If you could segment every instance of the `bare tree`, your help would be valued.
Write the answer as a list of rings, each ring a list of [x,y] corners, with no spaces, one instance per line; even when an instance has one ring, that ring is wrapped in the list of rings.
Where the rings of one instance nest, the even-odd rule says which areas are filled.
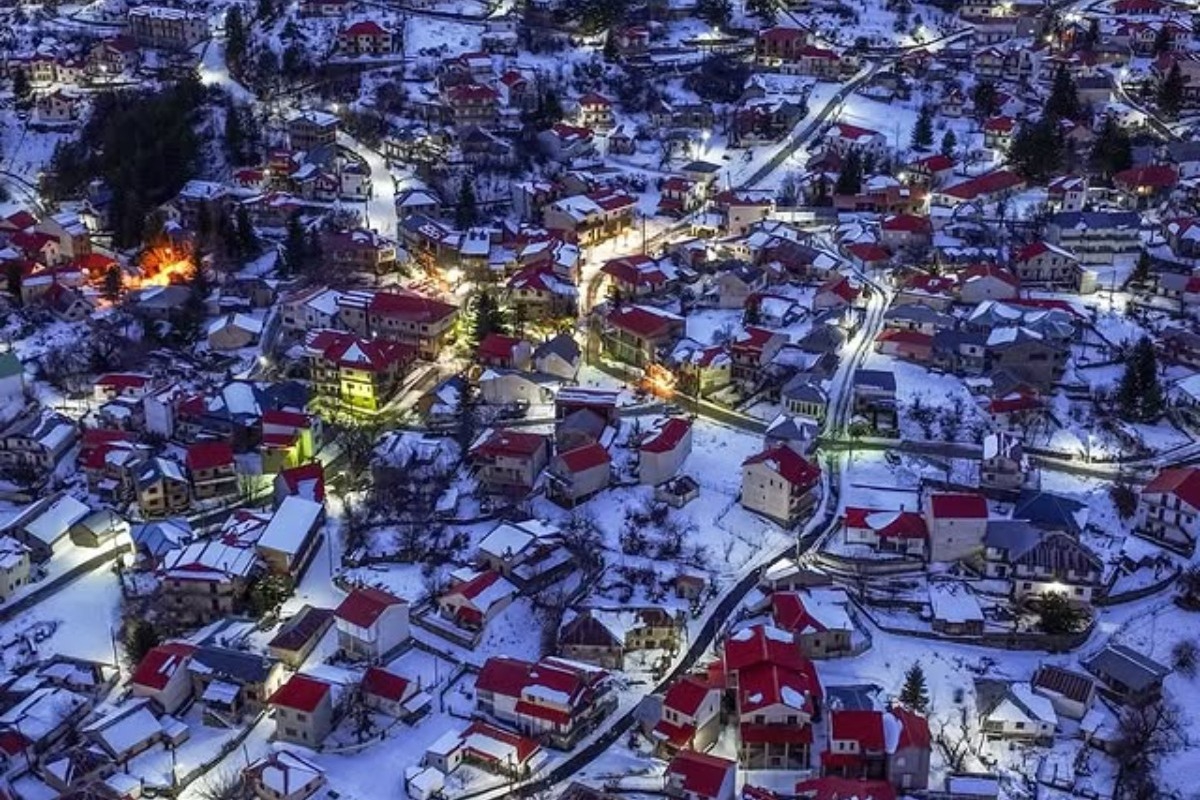
[[[238,772],[230,769],[222,769],[221,771],[211,773],[202,780],[196,791],[197,796],[204,800],[240,800],[245,794],[242,777]]]
[[[1119,735],[1112,754],[1119,768],[1114,796],[1120,800],[1151,800],[1160,796],[1155,773],[1161,758],[1187,744],[1184,728],[1178,710],[1173,706],[1163,702],[1142,708],[1128,708],[1120,716]]]
[[[934,727],[934,740],[946,763],[950,767],[952,772],[961,772],[965,769],[968,758],[975,753],[971,741],[971,734],[967,721],[965,713],[961,713],[956,721],[949,716],[943,716],[936,719]]]

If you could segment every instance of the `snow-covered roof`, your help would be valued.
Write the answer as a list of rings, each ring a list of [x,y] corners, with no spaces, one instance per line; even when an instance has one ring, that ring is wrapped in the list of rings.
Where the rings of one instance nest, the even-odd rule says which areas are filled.
[[[324,510],[323,504],[293,495],[285,498],[277,510],[258,541],[260,547],[278,551],[293,556],[300,551]]]

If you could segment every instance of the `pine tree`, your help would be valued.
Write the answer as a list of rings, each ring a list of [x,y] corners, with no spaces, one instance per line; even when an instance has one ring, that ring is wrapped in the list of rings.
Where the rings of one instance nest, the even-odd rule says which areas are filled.
[[[261,20],[268,20],[273,18],[276,13],[276,8],[273,0],[258,0],[256,13],[256,17]]]
[[[900,702],[911,710],[922,713],[927,711],[930,699],[928,693],[925,675],[919,663],[914,663],[906,672],[903,686],[899,696]]]
[[[226,108],[224,131],[224,142],[226,152],[231,164],[235,166],[243,166],[249,162],[246,153],[246,132],[243,125],[243,117],[237,106],[230,101]]]
[[[475,303],[472,336],[473,344],[477,347],[490,333],[506,333],[504,314],[489,291],[483,290],[476,298]]]
[[[5,266],[7,290],[17,305],[22,305],[22,296],[23,274],[22,267],[19,261],[15,260],[11,260]]]
[[[1140,285],[1146,283],[1150,276],[1151,258],[1148,251],[1142,250],[1129,279],[1131,283]]]
[[[761,22],[767,25],[774,24],[777,12],[777,0],[745,0],[744,10],[749,14],[758,17]]]
[[[305,270],[308,250],[306,232],[300,218],[299,211],[288,219],[285,232],[284,249],[284,261],[290,274],[298,274]]]
[[[1156,57],[1170,51],[1173,41],[1170,29],[1167,25],[1163,25],[1157,33],[1152,48],[1153,53]]]
[[[926,150],[932,146],[933,140],[933,109],[927,105],[923,105],[920,110],[911,135],[912,148],[919,150]]]
[[[972,91],[972,101],[976,118],[982,120],[992,116],[997,111],[998,103],[998,96],[996,87],[992,82],[985,80],[980,80],[974,87]]]
[[[31,87],[28,75],[24,68],[16,68],[12,75],[12,89],[15,97],[20,101],[27,99],[31,92]]]
[[[1074,120],[1081,116],[1082,109],[1074,79],[1065,66],[1061,66],[1055,74],[1050,95],[1045,106],[1046,115],[1062,119]]]
[[[1044,183],[1060,166],[1063,156],[1063,142],[1060,130],[1056,120],[1052,115],[1046,114],[1039,120],[1022,124],[1013,139],[1009,152],[1009,159],[1021,174],[1033,182]]]
[[[1039,615],[1038,626],[1041,631],[1048,634],[1065,634],[1075,632],[1085,621],[1085,615],[1080,609],[1073,605],[1064,593],[1060,592],[1042,594],[1038,601],[1038,609]]]
[[[130,665],[137,665],[150,650],[157,646],[161,640],[157,631],[150,622],[144,619],[138,618],[127,622],[123,641],[125,654]]]
[[[324,257],[321,232],[318,228],[313,228],[309,233],[305,248],[305,261],[306,267],[312,274],[319,275],[322,273],[324,266]]]
[[[1128,421],[1141,422],[1151,422],[1163,414],[1163,393],[1158,373],[1157,355],[1152,342],[1148,337],[1142,337],[1125,359],[1125,368],[1117,392],[1117,403],[1120,416]]]
[[[120,296],[123,286],[123,277],[119,265],[113,263],[104,274],[101,292],[102,297],[110,302],[115,303]]]
[[[1089,163],[1092,168],[1107,178],[1132,166],[1132,143],[1128,133],[1112,116],[1108,116],[1096,138],[1089,156]]]
[[[1174,62],[1168,74],[1159,87],[1157,95],[1158,105],[1163,114],[1173,118],[1178,115],[1182,105],[1184,88],[1184,82],[1179,63]]]
[[[455,221],[458,229],[464,231],[474,225],[477,220],[477,202],[473,183],[469,176],[464,176],[461,182],[455,212]]]
[[[729,0],[698,0],[696,7],[698,16],[710,25],[717,28],[728,27],[732,12],[732,7]]]
[[[225,21],[226,37],[226,58],[231,67],[235,70],[239,68],[246,53],[247,45],[247,35],[240,5],[232,5],[227,12]]]
[[[261,251],[257,233],[250,219],[248,211],[245,205],[239,205],[236,212],[236,221],[238,248],[240,256],[244,261],[257,257]]]
[[[941,154],[948,157],[952,156],[957,145],[957,138],[952,130],[947,130],[944,135],[941,141],[940,150]]]
[[[861,158],[856,148],[851,148],[843,158],[841,169],[834,188],[834,193],[838,195],[854,195],[860,192],[863,175]]]

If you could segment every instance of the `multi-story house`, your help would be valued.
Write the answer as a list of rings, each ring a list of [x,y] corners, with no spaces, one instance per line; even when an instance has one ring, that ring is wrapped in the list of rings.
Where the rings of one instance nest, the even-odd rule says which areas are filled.
[[[929,537],[924,517],[916,511],[890,511],[848,506],[843,513],[843,528],[846,543],[866,545],[882,552],[892,552],[921,557],[925,555]]]
[[[660,717],[651,734],[655,742],[657,752],[661,755],[670,755],[685,749],[704,751],[713,745],[719,736],[721,727],[722,692],[720,687],[711,684],[702,678],[693,676],[685,676],[671,684],[664,695],[660,710]]]
[[[1160,471],[1142,490],[1136,516],[1135,529],[1138,533],[1179,551],[1190,553],[1194,550],[1197,538],[1200,533],[1200,469],[1193,467],[1172,467]]]
[[[663,351],[683,336],[685,326],[683,317],[648,306],[624,305],[610,310],[603,320],[600,337],[605,352],[617,360],[641,367],[659,362]]]
[[[823,691],[814,667],[785,632],[759,625],[738,630],[727,637],[723,644],[722,661],[728,689],[733,695],[738,731],[738,760],[743,768],[802,770],[811,766],[812,722],[820,718],[823,701]]]
[[[1142,248],[1140,215],[1134,211],[1080,211],[1076,212],[1062,212],[1052,215],[1048,220],[1045,233],[1047,242],[1075,254],[1084,265],[1110,265],[1117,257],[1137,254]]]
[[[163,457],[138,458],[128,465],[132,493],[142,514],[147,517],[161,517],[182,513],[188,510],[191,504],[191,487],[180,465],[174,461]]]
[[[207,14],[163,6],[141,5],[130,9],[127,18],[127,31],[138,43],[153,48],[188,49],[210,37]]]
[[[576,285],[564,279],[548,266],[534,266],[519,270],[507,283],[507,302],[515,309],[521,309],[527,319],[536,319],[546,317],[574,317],[578,308],[578,289]]]
[[[368,230],[354,229],[355,230],[328,232],[322,238],[322,252],[331,265],[341,270],[356,272],[366,272],[378,275],[395,270],[397,262],[397,245],[395,241]]]
[[[552,658],[545,658],[535,663],[507,657],[491,657],[479,672],[475,685],[477,711],[512,726],[520,733],[541,738],[552,747],[569,749],[616,706],[617,696],[612,692],[608,673],[600,668],[589,668]]]
[[[295,674],[270,696],[268,703],[275,721],[275,737],[280,740],[310,747],[318,747],[333,728],[334,710],[332,686],[324,681],[301,674]]]
[[[315,392],[319,396],[348,407],[369,412],[377,412],[390,400],[416,355],[415,349],[407,345],[384,339],[362,339],[352,334],[326,330],[316,332],[308,338],[306,345],[310,374]]]
[[[1083,271],[1078,258],[1072,253],[1062,248],[1039,240],[1019,250],[1013,257],[1012,267],[1022,285],[1038,285],[1065,288],[1076,291],[1080,289],[1083,279]]]
[[[747,326],[742,333],[735,337],[728,347],[732,363],[731,379],[747,392],[757,389],[760,384],[763,369],[789,341],[789,335],[758,326]]]
[[[927,720],[919,715],[900,706],[895,706],[887,711],[859,710],[835,710],[830,713],[828,725],[828,748],[821,755],[822,774],[869,780],[885,780],[897,789],[917,791],[927,789],[932,740]]]
[[[894,373],[889,371],[860,369],[853,374],[853,401],[854,415],[866,418],[873,429],[877,431],[895,431],[898,427],[898,413],[896,403],[896,383]]]
[[[186,463],[191,478],[193,499],[202,500],[235,496],[238,492],[238,473],[232,446],[228,442],[219,441],[215,442],[201,442],[189,445],[187,449]]]
[[[802,53],[808,46],[808,33],[805,29],[779,26],[774,26],[759,31],[756,37],[755,53],[757,64],[767,68],[781,69],[786,65],[798,61]]]
[[[1021,325],[994,328],[989,334],[985,344],[984,370],[990,373],[1005,371],[1023,382],[1040,390],[1048,389],[1061,378],[1065,372],[1070,352],[1069,346],[1051,340],[1035,331]]]
[[[983,549],[988,523],[988,508],[986,499],[982,495],[974,494],[933,492],[925,495],[923,507],[930,544],[930,560],[941,562],[957,561],[970,557]]]
[[[792,527],[815,506],[819,493],[821,469],[787,445],[777,445],[745,460],[742,465],[742,482],[741,505],[747,509],[763,515],[785,527]]]
[[[662,421],[644,437],[638,445],[638,477],[640,483],[649,485],[658,486],[676,475],[692,449],[692,424],[688,419],[681,417],[671,417]]]
[[[0,601],[6,600],[15,592],[28,583],[30,570],[30,548],[10,535],[0,536]]]
[[[437,608],[440,615],[459,627],[472,632],[481,631],[512,602],[518,590],[496,570],[485,570],[463,580],[454,579],[449,589],[437,599]]]
[[[1016,492],[1024,486],[1030,477],[1030,467],[1019,438],[1009,433],[1001,431],[984,436],[983,449],[979,475],[979,484],[981,488],[1005,492]]]
[[[409,639],[409,607],[405,600],[382,590],[372,587],[356,587],[342,602],[335,611],[335,623],[337,627],[339,649],[349,657],[375,663],[394,651]]]
[[[287,122],[288,143],[291,150],[309,152],[334,146],[339,128],[339,119],[335,115],[311,109],[296,112]]]
[[[734,800],[737,781],[737,763],[731,760],[691,750],[683,750],[675,754],[668,765],[664,779],[664,791],[668,797],[680,800]]]
[[[606,130],[613,127],[614,123],[613,102],[607,98],[595,92],[588,92],[578,99],[580,123],[582,126],[598,130]]]
[[[480,484],[486,491],[502,494],[524,494],[532,489],[538,477],[548,464],[550,456],[550,440],[545,436],[539,434],[503,429],[488,432],[470,451],[469,458]]]
[[[337,50],[339,54],[355,57],[360,56],[378,56],[392,53],[394,49],[394,37],[392,33],[373,20],[363,20],[354,23],[339,32],[337,38]]]
[[[75,425],[66,417],[51,411],[32,409],[17,418],[0,432],[0,467],[31,467],[40,474],[50,472],[74,446],[80,437]]]
[[[565,241],[581,245],[591,245],[624,233],[632,227],[636,211],[636,199],[625,191],[617,189],[570,196],[554,201],[543,208],[543,225]]]
[[[1049,594],[1061,594],[1077,605],[1091,605],[1102,586],[1103,564],[1095,554],[1071,535],[1063,532],[1047,532],[1022,520],[994,520],[988,522],[984,542],[985,575],[1009,582],[1013,599],[1018,600]]]
[[[564,658],[596,664],[605,669],[623,670],[627,653],[653,649],[674,651],[680,646],[682,620],[661,607],[646,607],[637,609],[614,609],[582,608],[567,619],[559,630],[558,641],[559,652]]]
[[[449,107],[450,114],[455,125],[459,128],[474,126],[486,129],[495,127],[500,109],[499,96],[496,90],[489,86],[475,83],[466,83],[450,87],[445,93],[445,100]]]
[[[396,292],[378,292],[365,296],[343,297],[338,303],[338,318],[345,327],[362,337],[372,337],[400,343],[414,348],[421,358],[436,359],[451,336],[458,311],[457,307],[413,292],[400,291]]]
[[[197,542],[167,554],[162,568],[159,593],[161,608],[174,620],[181,624],[202,625],[245,610],[247,606],[247,592],[252,578],[260,572],[261,565],[253,548],[227,544],[222,541],[211,540]]]

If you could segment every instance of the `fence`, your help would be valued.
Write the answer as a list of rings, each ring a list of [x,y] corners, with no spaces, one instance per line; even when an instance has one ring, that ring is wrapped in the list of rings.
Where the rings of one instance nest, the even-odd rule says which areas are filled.
[[[1147,586],[1115,594],[1109,594],[1094,601],[1096,606],[1108,606],[1126,603],[1142,599],[1158,593],[1174,583],[1181,573],[1183,568],[1177,566],[1167,577]]]
[[[863,559],[839,555],[822,550],[815,556],[818,563],[836,571],[863,576],[871,575],[890,576],[922,572],[924,571],[924,560],[907,557],[889,559]]]
[[[222,761],[243,744],[253,730],[267,718],[267,711],[261,711],[252,722],[239,731],[237,735],[221,746],[215,755],[178,779],[170,793],[171,797],[179,797],[186,788],[216,767]]]

